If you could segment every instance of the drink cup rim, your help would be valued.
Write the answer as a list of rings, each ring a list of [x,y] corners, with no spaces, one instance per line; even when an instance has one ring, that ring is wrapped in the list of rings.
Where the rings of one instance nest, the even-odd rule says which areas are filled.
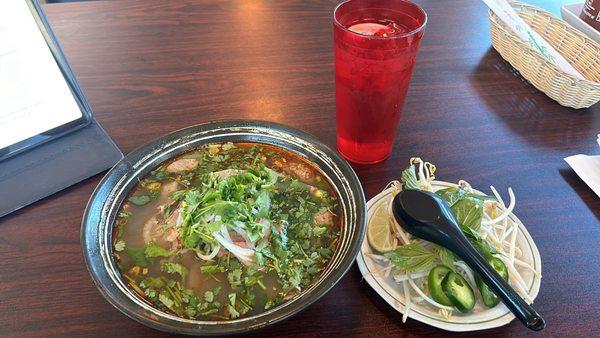
[[[408,32],[396,35],[386,36],[382,36],[368,35],[352,31],[339,22],[336,17],[336,13],[342,6],[346,4],[358,0],[347,0],[342,2],[336,6],[333,12],[333,21],[336,26],[349,33],[367,39],[379,40],[383,40],[405,38],[412,35],[416,34],[424,29],[428,21],[428,17],[426,12],[418,5],[410,1],[404,0],[392,0],[396,2],[401,2],[412,6],[420,11],[423,15],[424,19],[422,24],[418,27]]]

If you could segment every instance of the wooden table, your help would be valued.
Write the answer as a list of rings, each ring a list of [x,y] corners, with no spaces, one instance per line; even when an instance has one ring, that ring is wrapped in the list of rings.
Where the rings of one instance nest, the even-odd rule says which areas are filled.
[[[543,280],[535,305],[549,324],[543,335],[600,336],[600,249],[600,200],[569,168],[562,158],[578,153],[599,154],[595,137],[600,130],[600,105],[582,110],[565,109],[531,86],[490,48],[486,10],[478,0],[456,0],[449,2],[422,0],[430,19],[417,61],[392,156],[382,164],[355,167],[369,199],[400,174],[411,156],[419,156],[438,165],[438,178],[454,182],[463,177],[484,190],[492,183],[503,191],[512,185],[517,197],[516,214],[524,221],[540,250],[543,263]],[[262,119],[288,124],[311,133],[331,146],[335,145],[335,123],[331,16],[334,3],[320,0],[301,1],[131,0],[46,5],[45,9],[68,58],[100,122],[124,153],[164,134],[194,124],[227,118]],[[79,241],[80,220],[89,197],[102,175],[98,175],[0,220],[0,336],[42,335],[155,336],[162,335],[125,317],[105,301],[93,285],[84,264]],[[400,316],[365,283],[355,265],[341,282],[316,304],[290,320],[259,332],[263,336],[404,335],[441,335],[447,333],[412,320],[402,325]],[[521,335],[529,333],[516,321],[506,326],[485,332],[489,335]],[[544,5],[557,13],[558,2]]]

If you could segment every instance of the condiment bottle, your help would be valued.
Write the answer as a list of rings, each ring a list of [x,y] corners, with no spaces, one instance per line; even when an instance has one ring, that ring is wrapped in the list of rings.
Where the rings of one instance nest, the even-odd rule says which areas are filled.
[[[595,29],[600,31],[600,0],[586,0],[582,9],[580,16],[580,18]]]

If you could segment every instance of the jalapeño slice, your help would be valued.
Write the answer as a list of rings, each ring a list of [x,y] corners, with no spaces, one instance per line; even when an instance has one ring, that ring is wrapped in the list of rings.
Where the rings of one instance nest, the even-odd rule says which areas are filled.
[[[454,271],[449,271],[442,281],[442,289],[447,297],[460,312],[466,313],[473,309],[475,302],[475,297],[473,291],[465,279]]]
[[[451,270],[451,269],[444,265],[439,265],[430,270],[428,281],[428,287],[432,298],[437,302],[443,305],[450,306],[455,306],[446,295],[442,289],[441,283],[444,278]]]
[[[485,283],[477,273],[475,276],[475,281],[482,297],[483,302],[485,306],[491,308],[496,306],[500,301],[496,294]],[[488,261],[494,269],[503,279],[508,280],[508,272],[506,267],[502,260],[494,257]]]

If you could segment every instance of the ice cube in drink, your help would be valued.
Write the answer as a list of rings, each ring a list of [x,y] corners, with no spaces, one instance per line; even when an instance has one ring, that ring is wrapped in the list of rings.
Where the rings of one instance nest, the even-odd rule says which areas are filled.
[[[383,20],[381,21],[367,21],[353,24],[347,28],[353,32],[369,36],[375,36],[386,37],[390,36],[399,35],[408,32],[408,30],[402,26],[392,21],[388,20]]]

